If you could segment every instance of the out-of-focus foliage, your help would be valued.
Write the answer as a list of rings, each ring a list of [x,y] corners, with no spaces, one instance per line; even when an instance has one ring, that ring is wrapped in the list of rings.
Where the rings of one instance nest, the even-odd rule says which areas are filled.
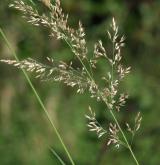
[[[160,0],[135,0],[131,1],[109,0],[63,0],[62,5],[64,9],[70,16],[70,23],[73,27],[77,26],[79,20],[81,20],[86,30],[89,52],[92,53],[93,49],[93,43],[101,38],[108,47],[106,31],[112,17],[115,17],[120,27],[121,32],[126,35],[126,46],[124,50],[124,64],[132,66],[132,71],[129,77],[123,82],[122,86],[130,95],[127,105],[121,112],[120,117],[122,121],[129,121],[138,110],[143,116],[142,127],[134,140],[134,144],[133,148],[141,164],[150,165],[155,165],[160,164],[160,160],[159,156],[160,150],[160,145],[158,141],[160,138],[160,124],[159,120],[160,112],[160,105],[159,101],[160,95],[160,63],[160,26],[159,22],[160,12],[159,8],[160,4]],[[18,165],[29,165],[59,164],[55,157],[49,152],[49,146],[52,146],[57,153],[67,162],[65,154],[35,98],[22,73],[13,67],[4,64],[0,64],[0,159],[0,164],[5,165],[15,164]],[[130,155],[126,149],[122,148],[117,152],[106,145],[106,139],[98,140],[95,135],[88,132],[84,115],[88,112],[88,104],[93,106],[101,123],[105,125],[105,120],[110,120],[110,115],[103,112],[104,105],[93,100],[87,95],[75,95],[75,90],[60,84],[45,82],[41,82],[30,75],[35,86],[39,93],[70,151],[76,163],[80,165],[103,165],[107,164],[112,165],[130,165],[134,164]],[[26,22],[17,11],[8,8],[10,0],[0,1],[0,25],[5,32],[14,49],[21,59],[31,57],[40,61],[45,61],[47,56],[65,60],[70,60],[73,56],[68,47],[63,43],[49,37],[47,29],[34,27]],[[0,36],[0,58],[13,58],[13,56],[6,46],[2,38]],[[41,9],[42,13],[47,11],[42,6],[38,0],[37,4]],[[108,67],[103,65],[101,71],[104,67]]]

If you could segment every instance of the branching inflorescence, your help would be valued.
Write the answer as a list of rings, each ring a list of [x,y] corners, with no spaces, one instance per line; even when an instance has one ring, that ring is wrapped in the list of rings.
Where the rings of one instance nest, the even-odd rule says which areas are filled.
[[[88,126],[90,131],[95,131],[98,137],[99,138],[107,134],[108,140],[108,145],[113,144],[118,148],[121,144],[126,147],[130,150],[132,155],[138,165],[138,162],[135,157],[132,151],[131,147],[122,130],[114,114],[114,110],[115,111],[119,112],[122,106],[124,106],[128,97],[128,95],[124,93],[120,93],[119,88],[119,84],[130,71],[131,67],[124,67],[121,63],[122,56],[121,51],[122,47],[124,47],[124,43],[125,37],[119,35],[119,30],[114,18],[113,17],[110,29],[107,33],[108,37],[111,42],[112,46],[111,55],[107,52],[100,39],[94,46],[93,56],[90,59],[87,55],[88,52],[86,44],[84,29],[80,21],[77,31],[68,25],[68,15],[64,14],[60,5],[60,0],[56,0],[54,5],[48,2],[47,6],[49,10],[49,14],[39,14],[38,10],[30,5],[20,0],[18,1],[14,1],[10,6],[22,12],[24,17],[26,18],[28,22],[36,26],[44,26],[50,30],[50,36],[58,39],[64,40],[70,48],[72,52],[77,58],[81,64],[82,68],[76,68],[72,66],[72,62],[68,63],[61,61],[55,61],[54,59],[47,57],[50,65],[43,64],[36,61],[32,59],[26,59],[21,61],[11,60],[0,60],[3,62],[7,63],[34,73],[36,77],[46,80],[60,81],[72,87],[77,86],[77,93],[83,93],[88,90],[92,98],[95,98],[99,101],[103,101],[106,105],[108,110],[111,114],[114,120],[109,124],[108,128],[103,128],[97,120],[95,112],[92,111],[91,107],[89,107],[90,113],[91,114],[85,115],[88,120]],[[100,86],[100,84],[95,80],[94,76],[94,72],[97,67],[98,60],[105,60],[111,70],[106,70],[105,74],[101,79],[105,84],[104,86]],[[142,117],[139,112],[135,119],[135,125],[132,129],[128,123],[126,123],[127,129],[132,135],[132,139],[140,127]],[[122,138],[120,138],[119,134],[122,134]]]

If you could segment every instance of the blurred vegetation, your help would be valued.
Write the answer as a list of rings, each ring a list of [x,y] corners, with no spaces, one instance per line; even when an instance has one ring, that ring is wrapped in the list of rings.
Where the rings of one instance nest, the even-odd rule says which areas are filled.
[[[134,140],[134,150],[141,164],[146,165],[156,165],[160,164],[160,160],[159,156],[160,150],[160,146],[159,142],[160,136],[160,124],[159,120],[160,112],[160,85],[160,26],[159,22],[160,14],[160,0],[133,0],[129,1],[125,0],[81,0],[77,1],[73,0],[62,0],[62,5],[65,12],[69,13],[70,19],[70,23],[73,27],[77,26],[79,20],[81,20],[86,30],[89,50],[91,54],[93,50],[93,43],[101,38],[107,46],[106,31],[112,17],[115,17],[120,27],[121,32],[125,34],[126,38],[126,46],[124,50],[124,64],[131,65],[132,69],[130,76],[123,82],[122,86],[130,95],[127,105],[121,112],[120,116],[123,122],[131,119],[135,112],[140,111],[143,115],[143,119],[141,128]],[[67,163],[67,159],[56,137],[44,115],[23,75],[21,71],[4,64],[0,64],[0,160],[0,164],[5,165],[28,165],[60,164],[49,150],[50,145]],[[87,112],[89,105],[93,106],[101,123],[105,124],[105,121],[110,120],[110,116],[105,114],[103,110],[106,107],[102,104],[90,99],[88,95],[76,95],[74,90],[64,85],[51,82],[41,82],[30,75],[32,81],[39,93],[52,118],[60,132],[77,165],[130,165],[134,164],[132,158],[127,150],[123,148],[117,149],[111,147],[107,147],[105,138],[99,141],[95,135],[88,132],[84,116]],[[21,59],[29,57],[35,58],[39,61],[44,61],[47,56],[65,60],[70,60],[73,56],[69,49],[64,43],[49,37],[49,32],[44,28],[39,27],[37,28],[29,24],[22,18],[20,13],[8,7],[10,0],[0,1],[0,26],[5,32],[14,49]],[[12,54],[8,49],[2,37],[0,37],[0,58],[13,58]],[[106,66],[101,66],[102,70]],[[37,3],[40,7],[40,2]]]

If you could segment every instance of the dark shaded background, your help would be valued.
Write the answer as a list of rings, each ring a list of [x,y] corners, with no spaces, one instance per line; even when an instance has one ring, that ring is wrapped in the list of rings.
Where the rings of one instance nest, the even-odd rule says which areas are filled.
[[[78,21],[81,20],[86,30],[89,52],[92,53],[94,42],[101,38],[107,44],[105,37],[107,29],[113,15],[119,24],[121,33],[125,34],[126,38],[126,46],[124,52],[124,63],[132,66],[132,72],[121,86],[131,95],[125,108],[121,111],[119,116],[122,123],[132,120],[137,111],[141,111],[143,115],[142,126],[135,139],[133,148],[141,165],[160,165],[160,159],[160,86],[160,8],[160,0],[119,0],[63,0],[62,5],[65,12],[69,13],[70,19],[70,23],[73,27],[77,27]],[[62,148],[32,92],[21,71],[7,65],[0,63],[0,164],[5,165],[48,165],[53,164],[58,165],[59,163],[49,150],[50,145],[66,162],[68,161]],[[88,94],[84,95],[75,95],[75,90],[62,84],[46,82],[41,82],[30,75],[31,79],[68,147],[77,165],[134,165],[133,159],[127,149],[121,148],[118,150],[113,147],[106,147],[106,139],[99,140],[94,133],[89,133],[86,126],[86,120],[84,116],[88,111],[88,105],[92,106],[96,112],[100,121],[104,124],[110,120],[110,116],[104,112],[105,105],[90,99]],[[9,0],[1,1],[0,2],[0,25],[5,32],[14,49],[21,59],[31,57],[40,61],[44,62],[47,56],[65,60],[70,60],[73,56],[69,49],[64,43],[48,37],[49,33],[47,30],[41,27],[35,27],[29,24],[22,18],[20,13],[12,9],[8,9]],[[0,58],[13,58],[12,54],[8,49],[2,37],[0,37]]]

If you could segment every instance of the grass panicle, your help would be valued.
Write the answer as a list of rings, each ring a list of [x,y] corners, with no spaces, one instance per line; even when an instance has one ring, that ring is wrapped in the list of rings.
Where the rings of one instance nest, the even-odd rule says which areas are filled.
[[[112,50],[110,51],[106,50],[101,40],[99,40],[94,44],[94,48],[92,57],[88,57],[88,52],[87,43],[85,37],[85,32],[83,26],[80,21],[77,29],[71,28],[68,23],[68,15],[63,13],[63,11],[61,7],[60,0],[56,0],[54,5],[49,2],[51,1],[42,1],[43,4],[48,7],[48,14],[40,14],[36,8],[29,4],[21,0],[17,1],[16,0],[9,6],[22,12],[24,18],[30,23],[35,26],[43,26],[50,30],[50,36],[56,38],[56,39],[65,41],[71,50],[71,51],[78,60],[81,65],[81,67],[74,68],[72,62],[68,63],[64,61],[56,61],[49,57],[45,57],[49,60],[49,64],[43,64],[38,62],[31,58],[20,61],[14,60],[1,60],[1,61],[14,66],[25,70],[34,73],[36,77],[46,81],[47,80],[63,82],[67,85],[72,87],[76,87],[77,92],[82,94],[87,90],[90,94],[91,98],[96,98],[97,101],[100,101],[105,103],[107,111],[111,115],[113,120],[109,122],[107,127],[103,128],[96,118],[96,114],[89,105],[89,109],[90,113],[85,115],[88,121],[87,125],[90,131],[96,132],[98,138],[104,137],[109,139],[107,145],[113,144],[118,149],[121,145],[128,148],[136,164],[139,165],[138,161],[131,147],[133,139],[136,133],[140,127],[142,118],[139,111],[135,118],[135,122],[132,128],[129,123],[126,123],[126,129],[131,135],[131,144],[126,137],[124,131],[121,126],[115,114],[118,113],[125,104],[128,97],[128,94],[120,92],[120,84],[123,79],[130,73],[131,67],[126,67],[122,65],[122,49],[125,45],[125,37],[119,33],[119,29],[116,22],[113,17],[110,28],[106,33],[112,45]],[[99,60],[103,60],[109,66],[102,77],[99,77],[99,80],[103,81],[103,87],[95,78],[95,71],[98,66]]]

